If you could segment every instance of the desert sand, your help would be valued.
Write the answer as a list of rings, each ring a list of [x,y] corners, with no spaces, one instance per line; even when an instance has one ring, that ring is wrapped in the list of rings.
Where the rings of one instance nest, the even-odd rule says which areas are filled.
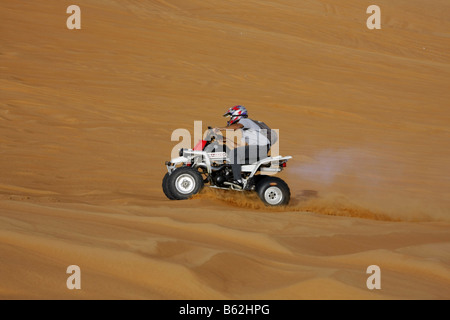
[[[446,0],[345,0],[273,1],[127,0],[27,1],[1,0],[0,9],[0,299],[450,299],[450,3]],[[171,134],[177,127],[193,131],[195,121],[202,121],[204,126],[224,126],[223,112],[235,104],[245,105],[252,117],[280,130],[280,154],[294,156],[280,176],[290,185],[292,197],[289,207],[269,210],[256,198],[207,189],[188,201],[168,201],[162,192],[161,182],[166,170],[164,165],[178,141],[171,141]],[[368,30],[366,8],[373,3],[381,7],[382,29]],[[68,5],[81,7],[81,30],[69,30],[66,25]],[[81,268],[81,290],[69,290],[66,286],[70,264]],[[369,265],[380,266],[381,289],[368,290],[366,283]]]

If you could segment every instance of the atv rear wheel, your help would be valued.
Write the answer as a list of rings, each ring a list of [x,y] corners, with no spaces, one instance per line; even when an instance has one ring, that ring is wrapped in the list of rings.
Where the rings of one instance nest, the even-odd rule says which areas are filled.
[[[194,195],[198,193],[203,188],[204,184],[203,179],[199,171],[189,167],[181,167],[176,169],[168,176],[167,181],[167,186],[169,195],[174,199],[170,200],[185,200],[190,198]]]
[[[267,177],[260,179],[257,183],[256,187],[256,191],[261,200],[268,206],[281,206],[288,205],[290,200],[290,190],[287,184],[280,178],[267,176]]]

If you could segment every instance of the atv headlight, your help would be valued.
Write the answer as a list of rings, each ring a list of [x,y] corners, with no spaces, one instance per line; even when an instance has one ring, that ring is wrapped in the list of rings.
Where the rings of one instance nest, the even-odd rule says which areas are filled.
[[[179,150],[179,156],[182,157],[184,153],[184,149],[183,148]]]

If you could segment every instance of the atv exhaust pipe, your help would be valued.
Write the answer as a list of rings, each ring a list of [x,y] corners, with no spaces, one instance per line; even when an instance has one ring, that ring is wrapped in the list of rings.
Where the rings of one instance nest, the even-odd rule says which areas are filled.
[[[241,186],[227,181],[222,184],[227,185],[229,185],[230,186],[232,190],[236,190],[241,191],[243,190],[242,186]]]

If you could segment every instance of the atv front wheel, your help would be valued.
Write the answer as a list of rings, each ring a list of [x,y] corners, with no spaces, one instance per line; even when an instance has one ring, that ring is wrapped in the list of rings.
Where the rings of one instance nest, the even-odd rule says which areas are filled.
[[[190,198],[194,195],[201,191],[204,185],[203,179],[199,171],[189,167],[179,167],[172,172],[167,178],[167,182],[168,193],[172,199],[170,200],[185,200]]]
[[[280,178],[267,176],[267,177],[260,179],[257,183],[256,187],[256,191],[261,200],[268,206],[281,206],[288,205],[290,198],[290,190],[287,184]]]
[[[169,189],[168,178],[170,177],[169,173],[166,173],[163,179],[162,183],[162,187],[163,191],[167,198],[171,200],[176,200]]]

